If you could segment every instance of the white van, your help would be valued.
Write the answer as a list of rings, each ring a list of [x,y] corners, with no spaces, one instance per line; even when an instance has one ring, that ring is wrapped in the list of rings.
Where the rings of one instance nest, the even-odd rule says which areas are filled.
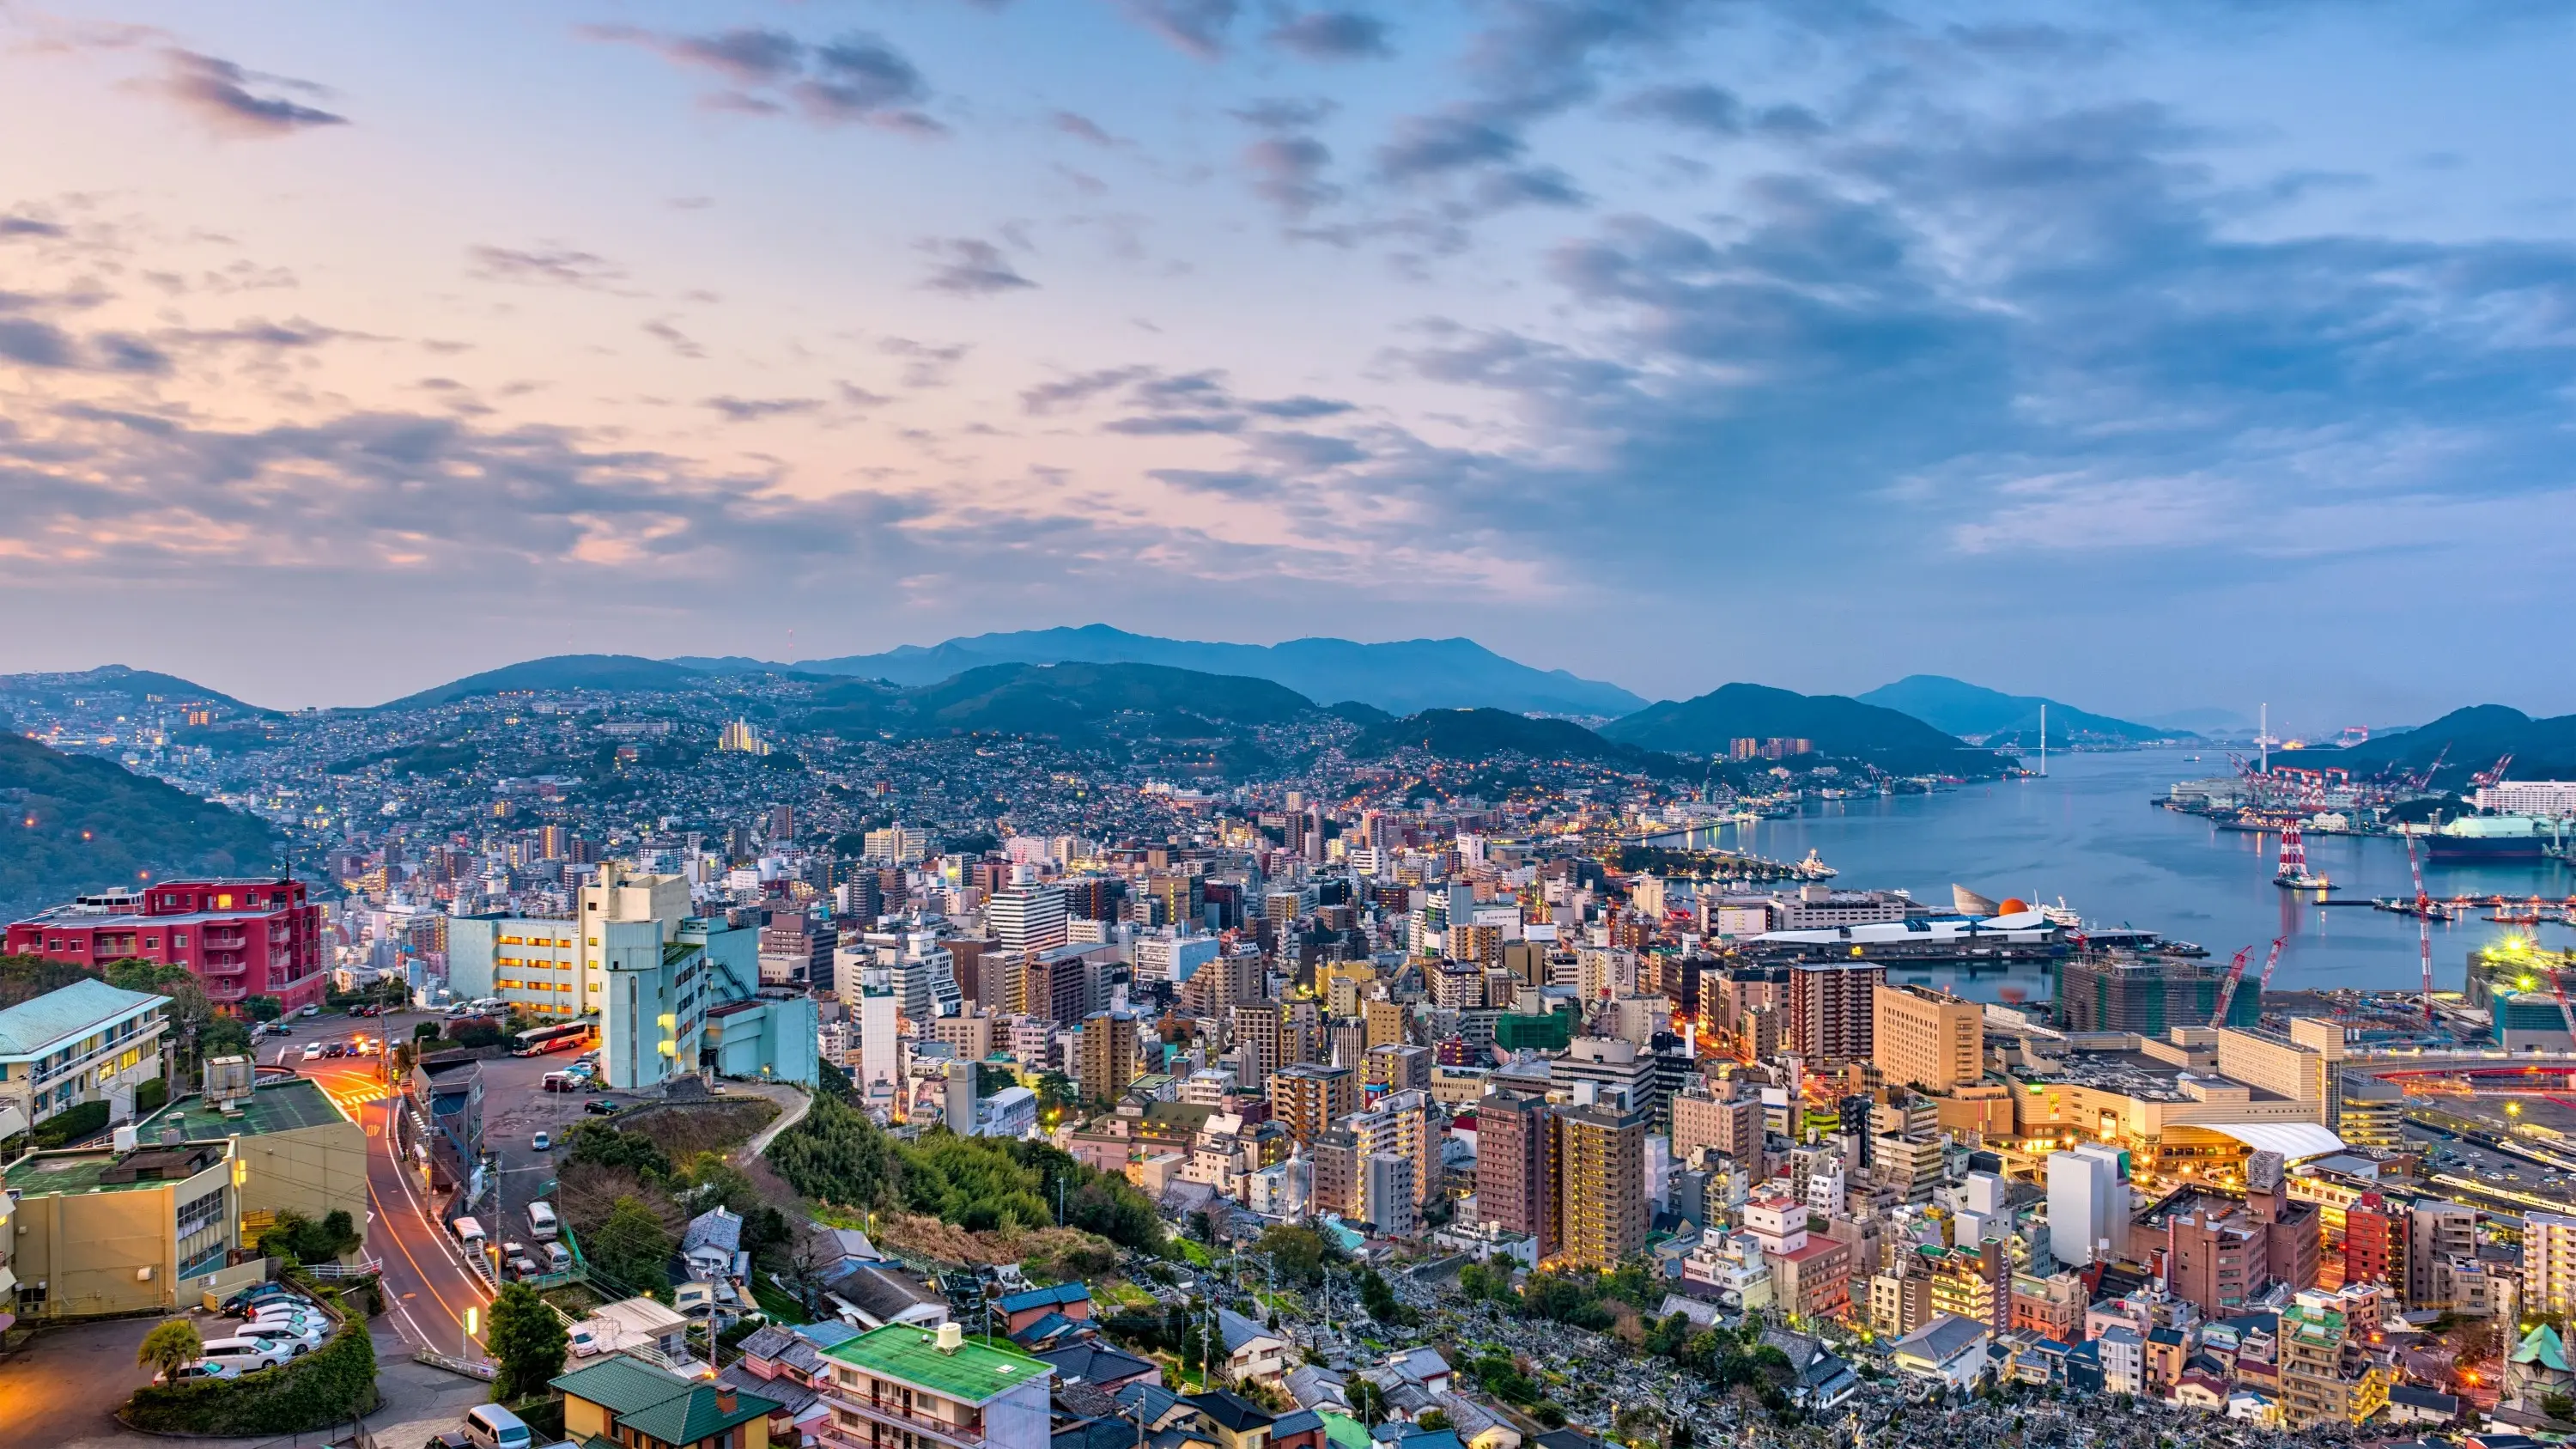
[[[469,1215],[456,1219],[452,1225],[452,1232],[460,1244],[471,1251],[478,1251],[483,1247],[487,1236],[478,1221]]]
[[[209,1341],[202,1344],[200,1361],[225,1366],[240,1374],[284,1363],[292,1355],[288,1345],[255,1338],[232,1337]]]
[[[551,1241],[558,1237],[559,1230],[556,1214],[549,1203],[541,1200],[531,1202],[526,1209],[532,1235],[540,1241]]]
[[[546,1272],[559,1273],[569,1272],[573,1265],[570,1253],[563,1243],[557,1242],[547,1242],[544,1247],[546,1262]]]
[[[498,1405],[486,1404],[473,1407],[464,1418],[467,1438],[480,1449],[532,1449],[533,1437],[529,1428],[516,1414]]]

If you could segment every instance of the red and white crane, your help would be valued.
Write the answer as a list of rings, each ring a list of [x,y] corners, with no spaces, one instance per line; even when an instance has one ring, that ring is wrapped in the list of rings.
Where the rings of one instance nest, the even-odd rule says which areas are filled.
[[[2422,971],[2423,1014],[2427,1027],[2434,1025],[2434,991],[2429,932],[2432,907],[2424,885],[2422,873],[2413,835],[2409,832],[2404,838],[2414,885],[2414,907],[2419,923],[2419,949]]]
[[[2235,953],[2221,988],[2212,1027],[2226,1026],[2230,1006],[2243,976],[2246,963],[2252,949],[2250,945]],[[2288,938],[2285,934],[2272,939],[2258,983],[2258,1005],[2269,984]]]

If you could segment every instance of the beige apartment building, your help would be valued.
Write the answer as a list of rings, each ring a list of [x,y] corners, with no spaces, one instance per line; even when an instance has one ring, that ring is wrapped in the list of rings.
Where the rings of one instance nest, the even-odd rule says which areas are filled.
[[[1917,986],[1880,984],[1873,996],[1872,1058],[1885,1080],[1941,1093],[1982,1079],[1983,1007],[1945,992]]]
[[[1596,1104],[1560,1106],[1551,1109],[1555,1151],[1559,1261],[1569,1267],[1607,1271],[1643,1250],[1649,1222],[1644,1190],[1644,1144],[1651,1118],[1643,1111],[1622,1111]]]

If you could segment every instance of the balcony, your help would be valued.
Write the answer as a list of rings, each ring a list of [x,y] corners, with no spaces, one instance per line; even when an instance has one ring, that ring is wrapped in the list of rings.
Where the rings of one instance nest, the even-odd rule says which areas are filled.
[[[829,1389],[822,1396],[830,1407],[886,1426],[920,1435],[955,1449],[984,1449],[987,1444],[980,1420],[966,1425],[908,1410],[897,1401],[857,1399]],[[837,1438],[842,1449],[884,1449],[882,1442],[851,1437],[838,1425],[825,1425],[822,1430],[828,1438]]]

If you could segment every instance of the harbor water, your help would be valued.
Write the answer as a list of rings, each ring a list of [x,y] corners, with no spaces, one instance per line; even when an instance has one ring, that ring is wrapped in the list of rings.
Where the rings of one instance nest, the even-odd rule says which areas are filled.
[[[2136,926],[2204,946],[2221,967],[2238,947],[2252,945],[2251,975],[2274,935],[2289,936],[2273,980],[2274,990],[2406,989],[2420,984],[2417,922],[2409,917],[2360,905],[2318,906],[2315,893],[2291,893],[2272,884],[2278,836],[2223,828],[2213,820],[2151,805],[2173,781],[2226,774],[2223,753],[2152,750],[2054,756],[2047,776],[1974,784],[1938,794],[1872,797],[1807,805],[1797,817],[1692,832],[1693,841],[1795,862],[1813,851],[1837,870],[1836,888],[1901,888],[1946,910],[1954,882],[1995,900],[2017,896],[2036,905],[2063,901],[2093,923]],[[2311,870],[2332,880],[2338,901],[2412,895],[2407,857],[2400,839],[2310,834],[2305,838]],[[2558,860],[2424,864],[2431,895],[2538,895],[2555,904],[2576,890],[2576,874]],[[2554,948],[2576,945],[2576,935],[2561,926],[2501,926],[2477,910],[2431,927],[2436,987],[2459,990],[2468,953],[2490,941],[2516,934]],[[2049,992],[2043,970],[1969,972],[1900,965],[1890,980],[1934,982],[1979,1000],[2045,1000]]]

